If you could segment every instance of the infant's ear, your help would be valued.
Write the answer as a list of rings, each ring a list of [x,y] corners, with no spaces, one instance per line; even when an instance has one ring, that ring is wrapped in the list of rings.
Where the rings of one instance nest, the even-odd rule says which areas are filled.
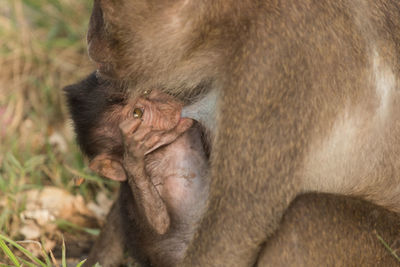
[[[124,169],[121,164],[121,163],[111,156],[107,154],[100,154],[91,160],[90,163],[89,167],[91,170],[104,177],[107,178],[118,181],[125,181],[126,179],[126,175]]]

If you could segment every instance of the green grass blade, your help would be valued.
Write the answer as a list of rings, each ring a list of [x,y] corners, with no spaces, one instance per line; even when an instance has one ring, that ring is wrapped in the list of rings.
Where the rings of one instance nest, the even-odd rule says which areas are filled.
[[[62,267],[67,267],[66,260],[66,249],[64,237],[62,239]]]
[[[399,257],[396,253],[384,240],[377,232],[376,235],[378,239],[385,247],[396,259],[396,260],[400,262],[400,258]]]
[[[11,153],[7,153],[6,158],[7,156],[7,158],[12,164],[18,168],[18,170],[24,169],[23,168],[21,164],[17,158]]]
[[[57,222],[56,223],[59,228],[63,230],[68,230],[68,228],[75,230],[82,231],[94,236],[98,236],[100,234],[100,230],[98,229],[88,228],[77,225],[66,220],[60,219],[55,221]]]
[[[87,259],[84,260],[79,263],[78,263],[76,267],[80,267],[85,263]]]
[[[43,267],[47,267],[45,263],[44,263],[40,260],[32,255],[29,251],[14,241],[5,236],[4,236],[0,234],[0,240],[5,241],[9,243],[16,248],[26,255],[26,256],[37,264]]]
[[[30,267],[36,267],[38,266],[25,260],[19,257],[18,257],[20,261],[22,261],[24,265],[26,265]]]
[[[41,244],[42,242],[41,248],[42,254],[46,262],[46,265],[51,267],[52,265],[50,258],[47,252],[45,251],[44,246],[44,242],[42,239]]]
[[[17,259],[10,249],[9,248],[5,243],[4,241],[0,239],[0,247],[3,251],[9,258],[13,263],[14,265],[19,267],[20,265],[19,261]]]

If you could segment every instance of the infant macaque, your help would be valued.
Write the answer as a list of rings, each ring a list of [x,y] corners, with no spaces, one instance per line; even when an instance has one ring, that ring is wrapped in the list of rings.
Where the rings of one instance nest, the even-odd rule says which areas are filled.
[[[129,187],[133,196],[130,203],[121,204],[128,214],[120,214],[126,232],[124,243],[134,257],[143,265],[168,266],[176,264],[182,258],[206,203],[208,191],[208,160],[202,141],[202,134],[199,126],[190,119],[180,117],[182,105],[172,97],[154,90],[146,95],[133,100],[126,97],[123,90],[119,90],[107,83],[100,82],[93,73],[84,81],[77,85],[66,88],[67,96],[79,143],[84,153],[89,156],[91,169],[103,176],[118,181],[128,181]]]

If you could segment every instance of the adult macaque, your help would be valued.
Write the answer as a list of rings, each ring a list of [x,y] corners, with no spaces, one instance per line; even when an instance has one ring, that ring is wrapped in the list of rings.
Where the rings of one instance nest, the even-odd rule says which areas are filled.
[[[211,179],[208,208],[182,265],[187,266],[251,266],[256,262],[261,247],[275,231],[285,210],[293,199],[301,193],[314,191],[359,196],[395,211],[400,211],[400,104],[400,93],[398,87],[400,28],[400,2],[396,0],[330,1],[305,0],[301,1],[211,0],[190,1],[128,0],[113,1],[95,0],[88,35],[89,55],[99,65],[99,74],[107,79],[118,80],[131,85],[135,94],[150,88],[158,88],[186,102],[190,114],[201,111],[196,119],[212,134]],[[201,102],[211,95],[215,97]]]
[[[176,112],[180,110],[179,103],[155,91],[143,99],[130,100],[125,97],[124,91],[109,83],[99,81],[93,73],[86,80],[66,88],[68,102],[81,148],[91,158],[91,168],[100,174],[114,180],[129,181],[122,183],[119,196],[108,216],[106,224],[85,265],[90,267],[98,261],[103,267],[118,266],[123,257],[123,252],[128,251],[142,266],[172,266],[181,260],[193,233],[194,227],[199,219],[207,197],[208,183],[208,175],[207,153],[203,148],[199,129],[193,126],[175,141],[169,145],[147,153],[144,160],[143,156],[158,140],[153,136],[165,136],[162,129],[173,128],[177,121]],[[317,263],[330,262],[337,265],[352,266],[362,262],[364,266],[380,264],[384,266],[395,266],[396,260],[381,244],[374,231],[378,233],[390,244],[397,239],[400,220],[398,216],[361,201],[321,195],[300,197],[286,213],[281,228],[267,245],[258,263],[259,266],[313,266]],[[135,117],[137,107],[143,108],[142,121]],[[163,227],[160,218],[169,221],[167,229]],[[182,123],[180,133],[191,125]],[[158,192],[156,196],[148,189],[152,187]],[[147,213],[146,208],[156,210],[152,213]],[[123,130],[122,135],[119,130],[120,125]],[[137,142],[146,139],[144,143]],[[153,128],[149,129],[150,122]]]

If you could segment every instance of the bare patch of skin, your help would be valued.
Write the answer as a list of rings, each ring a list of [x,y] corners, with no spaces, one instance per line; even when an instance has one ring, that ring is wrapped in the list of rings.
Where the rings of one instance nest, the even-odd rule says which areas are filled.
[[[400,200],[400,172],[398,168],[399,164],[393,160],[386,160],[399,151],[398,147],[391,147],[389,140],[400,134],[400,126],[397,121],[399,107],[394,104],[400,100],[397,90],[397,85],[394,73],[390,66],[390,62],[386,62],[374,48],[370,62],[371,87],[375,92],[368,95],[369,99],[356,106],[348,106],[343,113],[339,114],[331,129],[330,133],[321,141],[316,141],[312,144],[304,165],[304,174],[305,190],[361,196],[367,199],[390,208],[395,207]],[[372,109],[368,102],[376,103]],[[395,208],[397,212],[400,208]],[[317,138],[313,140],[322,140]]]
[[[216,114],[218,114],[217,109],[218,105],[217,104],[218,94],[219,94],[218,90],[214,89],[209,92],[203,97],[197,101],[190,105],[183,107],[181,114],[182,118],[183,117],[191,118],[197,121],[204,126],[207,130],[211,140],[213,140],[216,131],[217,119]]]
[[[397,86],[395,76],[393,71],[390,66],[384,60],[379,54],[375,48],[372,54],[372,68],[375,82],[376,92],[380,100],[380,104],[379,108],[377,112],[380,120],[384,121],[387,116],[390,109],[392,93]]]

